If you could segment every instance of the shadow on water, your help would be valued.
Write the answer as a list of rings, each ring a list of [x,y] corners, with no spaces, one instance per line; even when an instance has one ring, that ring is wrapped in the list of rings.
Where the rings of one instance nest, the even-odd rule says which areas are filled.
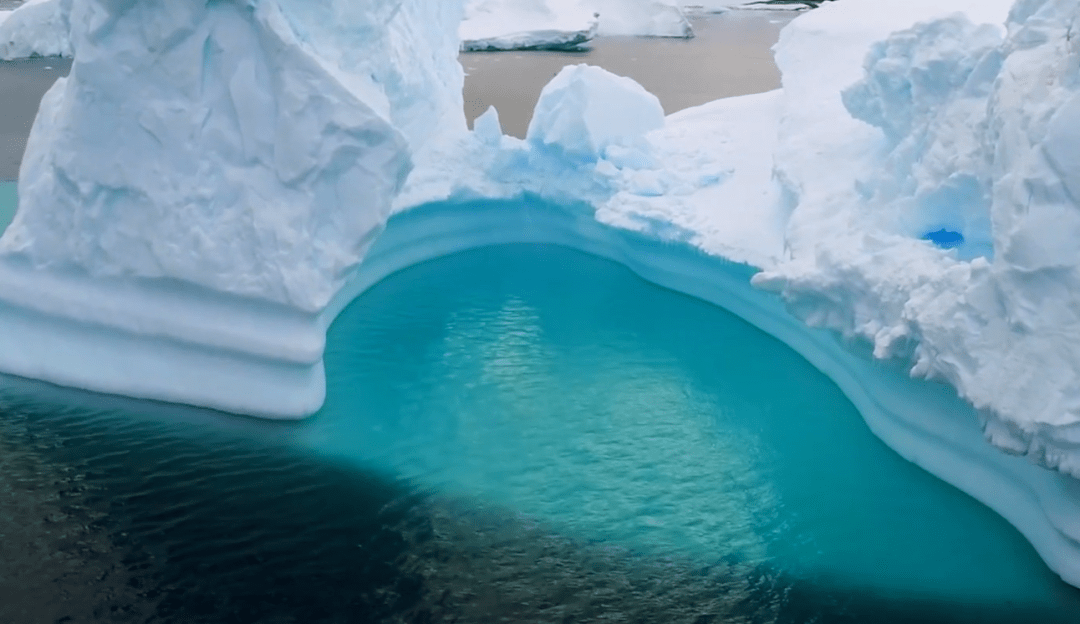
[[[773,605],[730,605],[726,594],[745,595],[748,580],[722,565],[693,567],[678,559],[650,560],[616,545],[583,542],[559,535],[533,519],[468,500],[448,498],[381,475],[301,455],[259,424],[218,422],[218,415],[129,402],[142,413],[74,409],[26,398],[27,384],[19,382],[21,399],[5,391],[0,429],[4,447],[4,482],[15,501],[54,501],[49,527],[36,527],[29,516],[41,512],[31,505],[5,511],[2,531],[17,526],[39,531],[36,557],[71,560],[59,570],[48,566],[11,578],[19,562],[10,548],[0,565],[0,621],[13,624],[40,622],[392,622],[588,621],[616,617],[618,621],[772,621],[772,616],[731,619],[736,611],[775,611]],[[44,388],[46,394],[101,404],[115,400]]]

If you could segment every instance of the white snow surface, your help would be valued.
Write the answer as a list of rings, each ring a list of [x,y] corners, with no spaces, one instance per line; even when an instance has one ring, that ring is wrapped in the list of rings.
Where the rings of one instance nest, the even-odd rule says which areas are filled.
[[[1016,4],[1002,31],[1011,2],[905,2],[904,21],[892,21],[881,30],[910,27],[871,47],[864,68],[855,68],[857,57],[828,49],[842,40],[834,24],[851,23],[853,12],[865,9],[868,26],[879,2],[848,0],[805,15],[786,31],[777,49],[789,105],[782,123],[776,170],[798,202],[785,233],[790,256],[757,278],[755,284],[781,293],[793,311],[809,323],[872,342],[875,357],[910,359],[912,374],[946,381],[980,410],[988,439],[1006,451],[1024,454],[1044,465],[1080,478],[1080,255],[1075,242],[1080,234],[1080,171],[1075,140],[1080,127],[1080,43],[1073,34],[1080,11],[1079,0],[1023,0]],[[959,232],[967,239],[959,249],[945,252],[918,238],[939,228]],[[815,72],[805,61],[810,50],[837,59],[828,72]],[[887,33],[864,27],[848,35],[853,40],[881,39]]]
[[[0,60],[12,60],[32,57],[61,56],[70,57],[72,53],[68,16],[72,0],[30,0],[13,11],[0,11]]]
[[[469,0],[466,5],[465,16],[459,31],[464,50],[495,50],[541,48],[565,48],[584,43],[598,35],[629,35],[675,37],[691,37],[693,31],[682,10],[670,0]]]

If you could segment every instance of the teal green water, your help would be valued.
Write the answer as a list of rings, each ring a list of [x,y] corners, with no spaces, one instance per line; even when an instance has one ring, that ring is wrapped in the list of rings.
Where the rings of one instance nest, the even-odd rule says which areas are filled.
[[[331,327],[327,357],[329,402],[305,432],[308,447],[432,490],[470,496],[558,526],[567,533],[640,550],[763,566],[795,578],[881,597],[966,604],[1079,608],[1078,595],[1050,574],[1021,536],[991,511],[898,457],[871,434],[854,408],[834,384],[787,347],[723,310],[647,284],[619,265],[559,248],[525,246],[478,250],[414,267],[385,281],[353,303]]]
[[[17,192],[17,182],[12,182],[0,181],[0,235],[4,232],[14,217],[18,205]]]

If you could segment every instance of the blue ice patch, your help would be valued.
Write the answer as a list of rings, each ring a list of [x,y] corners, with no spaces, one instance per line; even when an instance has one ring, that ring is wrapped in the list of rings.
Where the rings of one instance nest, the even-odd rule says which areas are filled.
[[[965,240],[961,233],[943,229],[927,233],[921,239],[927,240],[933,243],[937,246],[944,249],[951,249],[959,247],[964,244]]]

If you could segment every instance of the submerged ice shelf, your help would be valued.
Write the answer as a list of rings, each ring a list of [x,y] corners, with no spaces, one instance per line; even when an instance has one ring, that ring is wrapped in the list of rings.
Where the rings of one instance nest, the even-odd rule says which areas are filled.
[[[358,12],[345,2],[316,6],[293,0],[261,0],[242,10],[232,3],[169,13],[158,0],[126,14],[89,0],[72,5],[78,54],[71,74],[46,96],[21,174],[19,213],[0,241],[0,371],[75,387],[273,418],[304,418],[323,404],[325,331],[345,305],[384,276],[419,262],[479,246],[524,242],[563,245],[620,262],[650,281],[722,306],[787,343],[837,382],[876,433],[901,455],[986,503],[1022,532],[1056,573],[1080,586],[1080,459],[1074,385],[1080,344],[1060,339],[1061,329],[1075,327],[1076,263],[1067,235],[1042,238],[1049,223],[1071,225],[1076,171],[1068,141],[1077,126],[1077,55],[1066,24],[1080,0],[1022,0],[1005,23],[1010,2],[913,0],[900,8],[883,0],[846,0],[807,14],[786,29],[778,49],[784,90],[717,102],[665,118],[657,100],[635,83],[586,66],[566,68],[544,91],[525,141],[504,136],[492,110],[468,133],[461,118],[461,70],[454,60],[459,13],[424,0],[385,0]],[[162,81],[159,64],[126,50],[154,50],[169,29],[147,31],[142,23],[160,19],[185,37],[166,37],[174,76]],[[922,239],[936,232],[956,233],[953,252]],[[1034,81],[1043,90],[1035,108],[1024,104]],[[124,156],[119,163],[84,147],[89,144]],[[113,29],[90,28],[91,17],[115,21]],[[365,28],[385,34],[387,41],[368,42]],[[122,120],[106,137],[101,119]]]

